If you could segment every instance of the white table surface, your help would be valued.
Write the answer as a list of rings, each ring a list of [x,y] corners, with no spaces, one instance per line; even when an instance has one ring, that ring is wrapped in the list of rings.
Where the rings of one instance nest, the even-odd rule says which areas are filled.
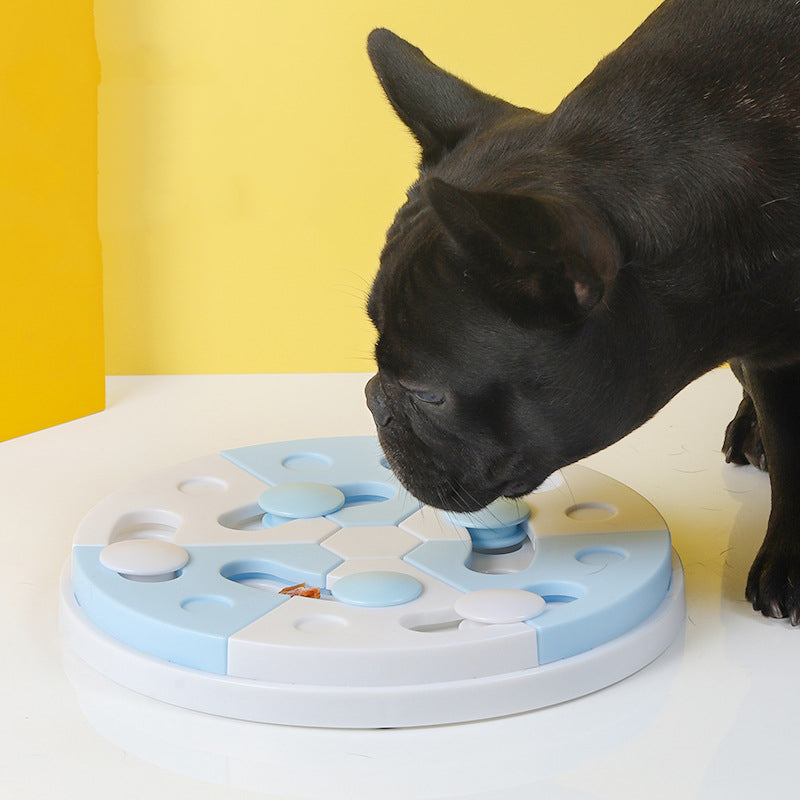
[[[85,512],[106,494],[160,468],[227,448],[276,440],[374,432],[363,401],[364,375],[109,377],[106,412],[0,444],[0,559],[2,715],[0,719],[0,785],[4,797],[25,798],[403,798],[591,798],[626,799],[791,797],[798,792],[800,631],[754,614],[742,597],[748,566],[760,543],[769,510],[769,479],[753,469],[726,466],[719,451],[723,429],[741,396],[732,374],[720,368],[693,384],[644,427],[585,463],[630,485],[654,503],[667,521],[686,572],[688,615],[685,637],[645,670],[601,692],[557,707],[486,722],[408,730],[349,731],[304,729],[238,722],[177,709],[123,690],[62,651],[57,628],[58,579],[69,552],[74,529]]]

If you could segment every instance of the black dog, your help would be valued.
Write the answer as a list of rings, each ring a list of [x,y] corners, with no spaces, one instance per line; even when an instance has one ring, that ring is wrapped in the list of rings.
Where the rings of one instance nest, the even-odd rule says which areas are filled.
[[[375,350],[380,371],[366,389],[387,458],[402,482],[421,500],[446,509],[475,510],[501,495],[518,497],[534,489],[548,474],[619,439],[644,422],[690,381],[728,360],[744,386],[744,398],[725,435],[725,459],[770,469],[772,508],[767,534],[750,573],[746,595],[763,614],[800,622],[800,129],[800,3],[790,0],[667,0],[618,50],[609,56],[548,116],[520,108],[480,92],[432,64],[420,51],[384,29],[370,34],[368,51],[389,101],[422,146],[420,173],[390,230],[367,308],[380,336]]]

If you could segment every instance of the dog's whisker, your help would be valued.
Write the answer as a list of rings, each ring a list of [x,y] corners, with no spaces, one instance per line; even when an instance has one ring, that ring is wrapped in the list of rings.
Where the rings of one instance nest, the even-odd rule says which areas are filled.
[[[569,492],[571,505],[575,505],[577,501],[576,502],[576,497],[570,485],[569,481],[567,477],[564,473],[563,469],[556,470],[561,477],[564,486],[567,490]]]

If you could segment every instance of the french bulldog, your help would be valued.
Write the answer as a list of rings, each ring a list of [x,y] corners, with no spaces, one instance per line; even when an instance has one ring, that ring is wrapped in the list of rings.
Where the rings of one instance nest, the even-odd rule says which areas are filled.
[[[422,148],[418,176],[389,230],[367,308],[378,335],[375,353],[379,371],[365,389],[385,455],[401,482],[421,501],[444,509],[476,510],[499,496],[519,497],[535,489],[549,474],[620,439],[652,416],[694,378],[729,361],[745,392],[723,441],[726,461],[769,469],[772,505],[766,536],[749,574],[745,595],[765,615],[800,623],[800,6],[795,0],[667,0],[617,50],[608,56],[548,115],[489,96],[433,64],[420,50],[385,29],[374,30],[368,38],[368,53],[388,100]]]

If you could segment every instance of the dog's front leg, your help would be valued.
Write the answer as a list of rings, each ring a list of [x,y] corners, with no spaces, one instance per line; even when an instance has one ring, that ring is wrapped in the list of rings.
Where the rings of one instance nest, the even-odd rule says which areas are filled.
[[[726,462],[742,465],[750,464],[763,471],[767,471],[768,467],[760,432],[755,407],[749,392],[741,363],[737,360],[731,360],[730,367],[737,378],[743,386],[743,398],[733,419],[726,428],[722,450],[725,455]]]
[[[770,369],[744,361],[741,365],[743,381],[754,404],[770,474],[772,504],[766,536],[750,571],[746,593],[754,608],[766,616],[779,618],[788,617],[793,625],[800,624],[800,365]]]

